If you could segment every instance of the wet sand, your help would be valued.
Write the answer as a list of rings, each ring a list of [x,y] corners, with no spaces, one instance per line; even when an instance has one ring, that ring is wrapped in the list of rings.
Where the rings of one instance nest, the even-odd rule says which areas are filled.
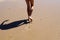
[[[55,1],[57,0],[49,0],[51,1],[47,0],[37,0],[39,1],[35,0],[35,4],[34,9],[32,16],[33,18],[33,22],[32,23],[28,23],[26,24],[25,20],[26,21],[25,19],[27,19],[26,5],[24,0],[12,0],[8,1],[10,0],[4,0],[6,1],[3,0],[1,2],[0,0],[0,29],[1,29],[1,27],[12,27],[5,30],[1,30],[0,31],[0,40],[60,40],[60,1],[59,0]],[[3,21],[4,23],[5,24],[1,25],[2,23]],[[22,22],[25,22],[23,25],[19,25],[21,24],[24,23]],[[4,22],[5,20],[9,20],[6,22]]]

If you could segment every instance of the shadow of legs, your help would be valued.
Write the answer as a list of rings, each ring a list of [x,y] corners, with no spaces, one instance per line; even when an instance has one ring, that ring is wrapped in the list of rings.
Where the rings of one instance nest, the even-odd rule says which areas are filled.
[[[13,28],[26,24],[31,23],[26,21],[29,19],[23,19],[25,20],[20,20],[12,22],[8,24],[3,24],[9,20],[7,20],[3,21],[1,25],[0,24],[0,29],[5,30]]]

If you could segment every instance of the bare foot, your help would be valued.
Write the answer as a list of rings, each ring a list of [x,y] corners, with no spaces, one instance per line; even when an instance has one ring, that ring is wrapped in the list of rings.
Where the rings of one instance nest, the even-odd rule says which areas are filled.
[[[32,18],[30,16],[28,19],[28,22],[32,22]]]

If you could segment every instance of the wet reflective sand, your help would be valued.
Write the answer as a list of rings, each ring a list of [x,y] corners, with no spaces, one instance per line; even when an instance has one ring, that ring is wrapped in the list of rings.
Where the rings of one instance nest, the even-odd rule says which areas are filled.
[[[60,40],[60,1],[58,0],[37,0],[39,1],[35,0],[35,4],[34,9],[32,16],[33,18],[33,22],[32,23],[28,23],[24,22],[27,21],[24,19],[27,19],[27,15],[26,8],[25,0],[0,0],[0,28],[1,29],[1,27],[8,27],[6,28],[10,27],[10,28],[5,30],[0,30],[0,34],[0,40]],[[1,25],[3,22],[5,23],[2,25]],[[8,20],[7,22],[4,22],[5,21]],[[25,23],[22,25],[20,24]],[[16,27],[13,27],[14,26]]]

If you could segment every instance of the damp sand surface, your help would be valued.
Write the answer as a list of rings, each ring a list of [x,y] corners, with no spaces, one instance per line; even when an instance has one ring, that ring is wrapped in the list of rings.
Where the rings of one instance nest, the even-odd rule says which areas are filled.
[[[60,1],[58,0],[35,0],[34,9],[32,16],[33,18],[33,22],[31,23],[26,23],[27,15],[26,9],[26,5],[25,0],[0,0],[0,40],[60,40]],[[2,30],[1,29],[3,28],[8,28],[5,30],[6,29]],[[3,21],[4,23],[2,26]],[[5,21],[7,22],[4,22]]]

